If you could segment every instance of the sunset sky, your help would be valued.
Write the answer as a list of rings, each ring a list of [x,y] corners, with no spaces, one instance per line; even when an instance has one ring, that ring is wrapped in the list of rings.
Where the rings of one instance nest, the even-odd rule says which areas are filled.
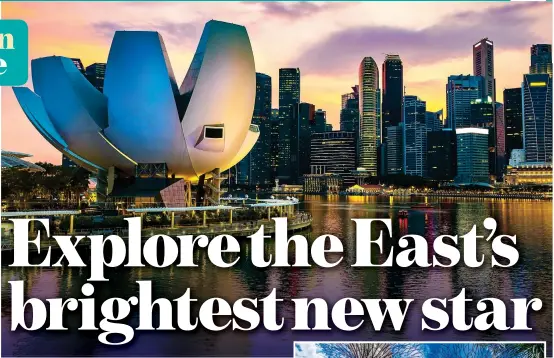
[[[278,108],[278,68],[283,67],[299,67],[301,72],[301,99],[327,111],[328,121],[338,130],[341,94],[348,92],[357,81],[357,67],[364,56],[373,56],[380,66],[386,53],[399,53],[404,63],[404,82],[407,94],[416,95],[427,102],[427,110],[437,110],[445,107],[445,83],[450,74],[472,74],[472,45],[483,37],[491,38],[495,47],[495,72],[498,100],[502,101],[502,89],[521,86],[522,74],[528,72],[530,46],[535,43],[552,43],[552,3],[436,3],[377,2],[351,3],[336,2],[282,3],[272,2],[134,3],[9,3],[2,3],[2,17],[24,19],[30,27],[30,58],[57,55],[81,58],[84,65],[106,61],[114,30],[156,30],[163,35],[178,85],[186,73],[205,23],[211,19],[236,23],[246,26],[252,43],[257,71],[270,75],[273,80],[273,108]],[[10,88],[2,88],[2,149],[31,153],[34,161],[61,162],[61,154],[44,140],[25,117]]]

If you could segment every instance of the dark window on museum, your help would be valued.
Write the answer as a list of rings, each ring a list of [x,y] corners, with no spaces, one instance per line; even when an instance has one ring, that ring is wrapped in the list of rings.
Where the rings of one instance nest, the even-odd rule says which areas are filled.
[[[223,128],[205,127],[205,137],[208,138],[223,138]]]

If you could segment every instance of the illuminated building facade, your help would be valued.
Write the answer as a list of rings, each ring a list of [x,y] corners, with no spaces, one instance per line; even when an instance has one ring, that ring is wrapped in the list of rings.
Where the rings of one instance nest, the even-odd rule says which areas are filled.
[[[531,46],[530,52],[531,56],[531,65],[529,69],[529,74],[548,74],[552,76],[552,44],[536,44]]]
[[[552,77],[547,74],[525,74],[523,80],[522,86],[523,120],[523,140],[526,157],[526,162],[530,162],[551,163],[552,161],[552,90]]]
[[[303,189],[305,194],[338,194],[344,186],[343,182],[343,178],[341,175],[330,173],[325,173],[321,174],[308,174],[304,175],[304,182]]]
[[[496,136],[495,117],[496,107],[490,96],[485,97],[485,98],[473,100],[470,106],[470,126],[476,128],[487,128],[489,132],[488,151],[489,161],[489,174],[492,180],[496,180],[496,170],[497,172],[496,163]]]
[[[521,86],[520,88],[513,88],[505,89],[503,93],[504,103],[503,107],[504,111],[505,135],[505,143],[506,161],[509,162],[513,150],[518,149],[523,149],[523,137],[522,92]]]
[[[294,180],[292,170],[291,156],[293,155],[292,148],[292,142],[297,138],[293,131],[294,111],[294,107],[300,103],[300,70],[297,68],[281,68],[279,71],[279,151],[278,174],[278,178],[285,183],[290,183]]]
[[[483,128],[462,128],[456,130],[457,166],[457,173],[455,181],[459,183],[469,184],[474,183],[489,183],[489,157],[488,153],[489,139],[489,129]]]
[[[279,158],[279,108],[271,108],[271,146],[270,150],[271,162],[271,182],[273,183],[277,175],[278,164]]]
[[[392,175],[403,174],[404,168],[403,152],[404,150],[404,124],[399,124],[396,126],[392,126],[387,129],[388,135],[387,141],[385,145],[387,175]]]
[[[494,63],[494,46],[492,41],[487,38],[485,38],[473,45],[473,68],[474,76],[481,76],[484,80],[482,97],[490,96],[494,101],[496,97],[495,92]]]
[[[448,128],[437,131],[427,132],[427,156],[426,160],[427,168],[427,176],[431,179],[439,181],[452,181],[456,174],[456,167],[457,163],[456,156],[456,136],[454,131]]]
[[[315,107],[313,104],[301,102],[294,109],[293,133],[291,147],[291,180],[297,183],[301,182],[304,174],[310,173],[310,156],[311,134],[313,129],[314,117],[316,114]]]
[[[425,177],[426,165],[426,150],[427,146],[426,141],[427,134],[426,123],[426,102],[415,96],[404,96],[404,147],[404,173],[407,175]]]
[[[526,163],[521,165],[512,167],[513,166],[508,166],[506,175],[505,176],[505,183],[511,185],[540,185],[551,186],[553,183],[552,176],[553,178],[552,164],[548,163]]]
[[[470,127],[471,110],[470,106],[472,101],[483,97],[483,77],[479,76],[463,75],[458,75],[454,76],[449,76],[446,87],[447,109],[447,127],[452,129]]]
[[[270,76],[262,73],[256,73],[256,95],[252,119],[252,123],[258,126],[260,133],[258,140],[248,155],[237,164],[237,182],[241,184],[250,186],[269,185],[272,183],[271,176],[271,108],[272,80]]]
[[[348,186],[353,185],[355,180],[352,172],[357,169],[355,165],[356,147],[356,140],[354,132],[332,131],[334,132],[316,133],[312,134],[311,141],[310,160],[311,174],[327,174],[331,173],[340,175],[344,179],[344,184]]]
[[[87,66],[85,72],[87,78],[95,88],[97,88],[101,92],[103,92],[104,86],[104,81],[106,69],[106,63],[94,63],[94,64]]]
[[[369,176],[377,176],[377,170],[378,166],[377,161],[378,147],[381,142],[380,135],[380,100],[379,77],[379,70],[377,65],[372,57],[365,57],[361,62],[359,68],[359,87],[360,95],[359,99],[360,111],[360,129],[358,141],[358,166],[367,169]]]

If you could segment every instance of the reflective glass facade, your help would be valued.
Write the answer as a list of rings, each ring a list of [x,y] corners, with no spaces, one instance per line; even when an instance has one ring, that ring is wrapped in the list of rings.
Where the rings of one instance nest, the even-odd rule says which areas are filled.
[[[526,162],[537,162],[548,163],[552,162],[552,78],[547,74],[526,74],[522,84],[523,124],[524,147],[526,156]]]

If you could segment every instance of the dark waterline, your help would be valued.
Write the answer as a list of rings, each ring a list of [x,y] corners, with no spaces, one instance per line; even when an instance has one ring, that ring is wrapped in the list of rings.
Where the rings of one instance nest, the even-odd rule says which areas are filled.
[[[285,318],[285,329],[277,332],[268,332],[263,329],[247,332],[226,331],[217,333],[199,330],[193,332],[171,331],[136,332],[132,342],[122,347],[109,347],[99,343],[97,337],[100,332],[77,332],[80,322],[79,313],[67,315],[65,323],[70,329],[66,332],[29,332],[22,330],[10,331],[10,292],[8,280],[25,280],[26,296],[40,298],[81,297],[80,290],[88,276],[87,269],[19,268],[2,267],[2,354],[6,356],[292,356],[294,340],[379,340],[383,341],[406,340],[510,340],[548,341],[551,353],[552,318],[552,202],[527,200],[439,198],[428,199],[436,205],[433,209],[421,210],[410,209],[412,203],[409,198],[304,196],[301,209],[313,213],[313,225],[309,236],[311,240],[324,233],[333,234],[342,239],[345,247],[345,260],[335,268],[280,269],[276,268],[258,269],[244,258],[232,269],[220,269],[211,264],[203,251],[197,252],[200,267],[194,269],[173,267],[166,269],[141,268],[112,270],[108,273],[109,283],[94,283],[98,302],[110,297],[129,297],[137,293],[137,280],[152,280],[154,297],[177,298],[190,288],[193,296],[201,301],[213,297],[220,297],[232,302],[242,297],[263,298],[276,288],[278,297],[286,300],[279,307],[278,315]],[[466,234],[474,224],[483,234],[482,221],[489,216],[497,220],[500,233],[517,235],[520,260],[512,269],[470,268],[460,265],[450,268],[353,268],[355,228],[352,218],[392,218],[394,238],[408,233],[433,238],[441,234]],[[468,298],[496,297],[509,304],[511,298],[539,298],[544,302],[541,311],[530,314],[531,332],[468,331],[459,333],[450,327],[438,333],[421,332],[421,303],[431,297],[450,298],[457,295],[463,287]],[[323,332],[290,332],[294,306],[287,299],[324,297],[330,306],[342,297],[363,298],[414,298],[401,331],[396,333],[389,324],[377,333],[369,323],[356,331],[347,333],[334,330]],[[481,242],[478,249],[490,260],[490,243]],[[138,317],[136,312],[125,322],[133,326],[138,325]],[[397,218],[397,212],[402,209],[409,210],[409,219]],[[241,253],[250,250],[245,241]],[[272,252],[272,245],[268,242],[267,251]],[[508,325],[514,315],[508,313]],[[474,308],[469,313],[477,315]]]

